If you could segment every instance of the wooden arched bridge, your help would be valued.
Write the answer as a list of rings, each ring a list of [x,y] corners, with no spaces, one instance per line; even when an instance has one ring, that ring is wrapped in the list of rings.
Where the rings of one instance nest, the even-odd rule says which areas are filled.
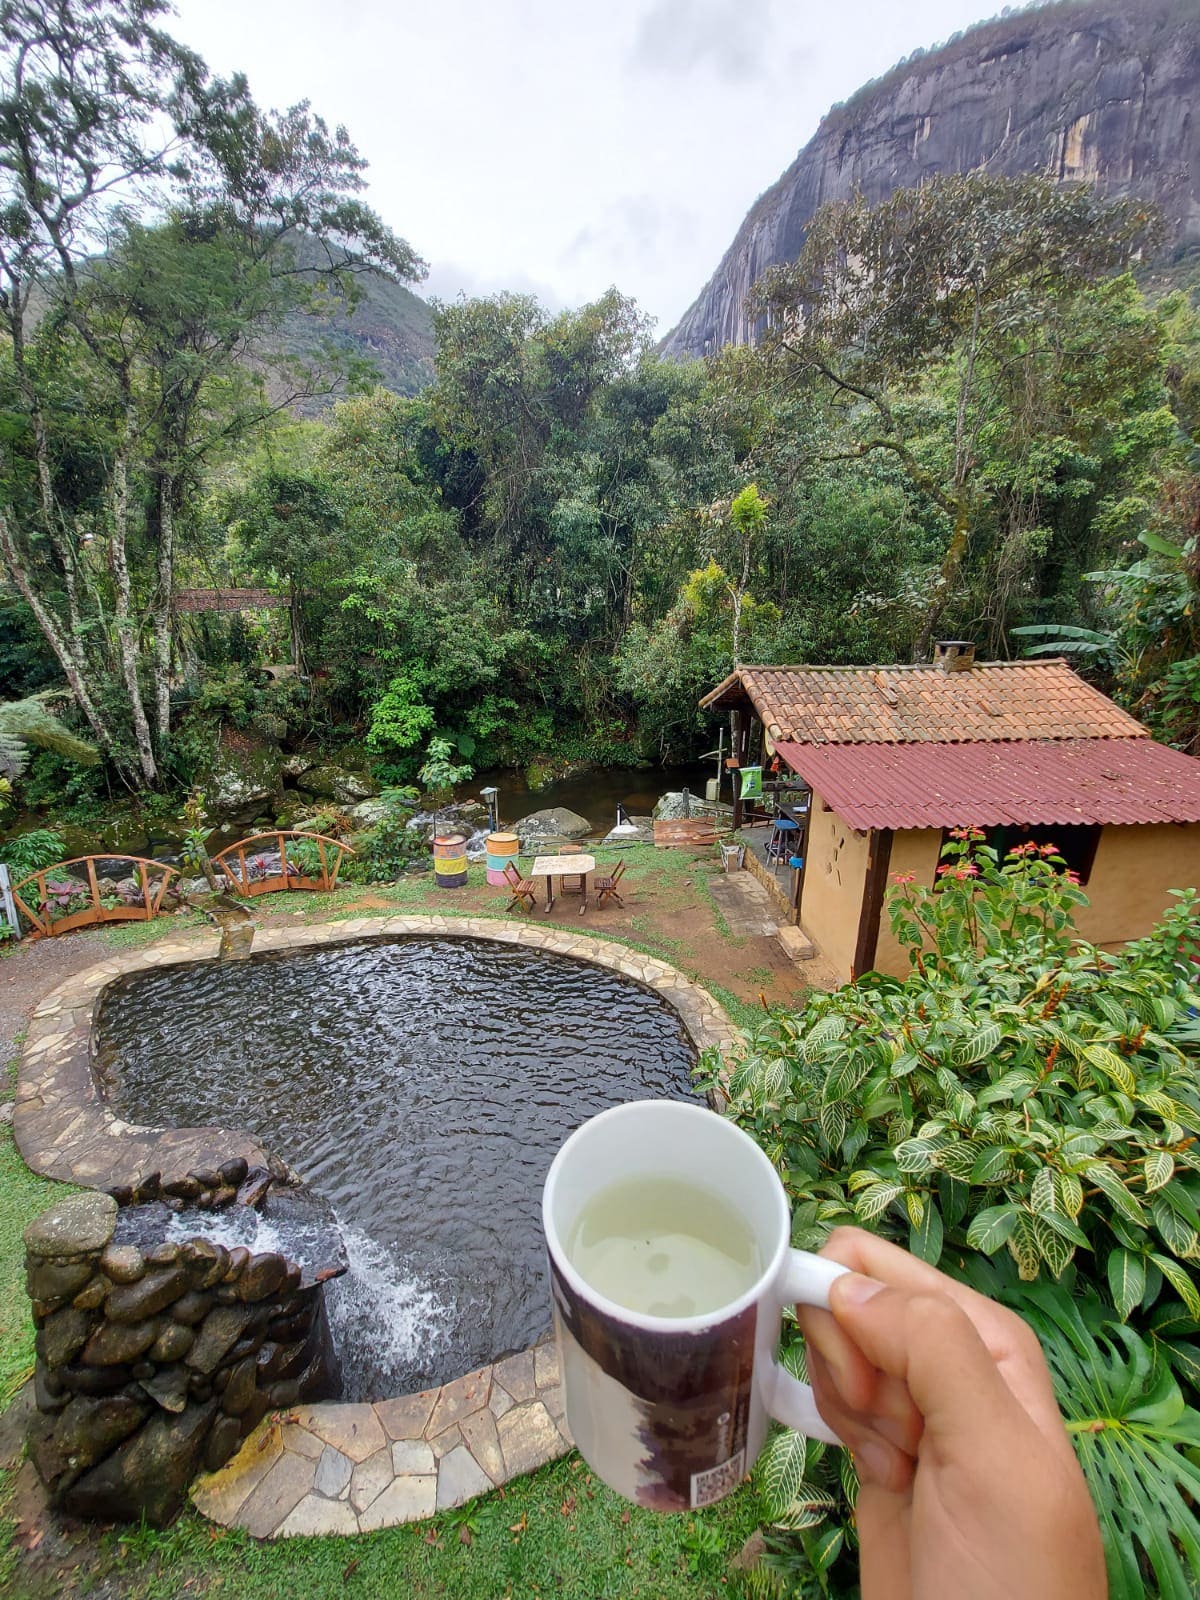
[[[32,939],[55,936],[83,927],[119,921],[150,920],[159,915],[179,870],[152,859],[107,852],[71,858],[37,870],[11,886],[14,904]],[[246,898],[282,890],[322,891],[335,889],[343,858],[355,853],[348,845],[326,836],[297,830],[277,830],[243,839],[210,858],[215,873],[225,878],[227,891]],[[113,864],[122,864],[128,869],[114,880]],[[99,878],[98,863],[105,863],[105,879]]]

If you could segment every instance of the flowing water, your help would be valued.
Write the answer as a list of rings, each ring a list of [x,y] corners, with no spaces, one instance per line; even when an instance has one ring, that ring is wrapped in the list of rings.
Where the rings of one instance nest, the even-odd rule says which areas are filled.
[[[366,941],[306,951],[259,954],[237,964],[195,963],[134,974],[107,989],[97,1019],[98,1057],[118,1111],[135,1122],[179,1127],[212,1124],[250,1131],[287,1160],[336,1210],[351,1270],[330,1287],[330,1316],[347,1375],[347,1398],[375,1398],[441,1382],[537,1340],[550,1326],[539,1210],[542,1179],[559,1144],[582,1120],[606,1107],[639,1097],[691,1098],[692,1047],[671,1007],[626,979],[585,962],[489,942],[456,939]]]

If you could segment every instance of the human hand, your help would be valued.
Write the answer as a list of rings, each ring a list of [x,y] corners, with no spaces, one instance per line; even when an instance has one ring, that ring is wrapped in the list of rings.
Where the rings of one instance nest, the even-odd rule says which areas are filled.
[[[1091,1499],[1056,1405],[1051,1380],[1036,1337],[1019,1317],[888,1242],[853,1227],[834,1231],[821,1254],[853,1269],[830,1288],[830,1312],[797,1306],[818,1410],[852,1452],[861,1484],[857,1510],[863,1600],[1101,1600],[1108,1594],[1103,1549]]]

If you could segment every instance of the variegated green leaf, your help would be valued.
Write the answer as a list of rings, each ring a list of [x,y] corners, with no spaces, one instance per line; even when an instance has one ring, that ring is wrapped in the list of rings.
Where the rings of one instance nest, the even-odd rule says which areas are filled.
[[[1185,1222],[1167,1202],[1166,1198],[1160,1194],[1155,1196],[1151,1208],[1154,1225],[1166,1245],[1176,1256],[1187,1257],[1196,1254],[1198,1240],[1196,1231]]]
[[[822,1047],[844,1035],[846,1027],[846,1018],[840,1014],[833,1013],[821,1018],[807,1033],[802,1043],[801,1049],[806,1060],[811,1062]]]
[[[1101,1073],[1127,1095],[1134,1096],[1137,1088],[1135,1076],[1127,1061],[1108,1047],[1097,1044],[1087,1045],[1083,1053],[1087,1063]]]
[[[783,1515],[798,1496],[805,1474],[805,1437],[791,1429],[784,1429],[770,1438],[759,1457],[756,1472],[764,1499],[773,1516]]]
[[[1015,1205],[999,1205],[982,1210],[973,1219],[968,1229],[967,1238],[968,1245],[990,1256],[1008,1240],[1020,1213]]]
[[[1200,1319],[1200,1292],[1192,1275],[1182,1263],[1160,1253],[1153,1253],[1151,1259],[1179,1295],[1190,1314],[1195,1318]]]
[[[1002,1029],[999,1023],[990,1022],[969,1038],[961,1042],[952,1053],[955,1065],[962,1066],[973,1064],[984,1060],[993,1055],[1000,1043],[1002,1036]]]
[[[903,1193],[903,1186],[896,1182],[878,1184],[872,1188],[864,1190],[855,1200],[854,1207],[857,1216],[864,1222],[873,1221],[883,1214],[892,1203],[896,1199]]]
[[[997,1145],[988,1145],[981,1150],[975,1161],[970,1174],[970,1182],[981,1184],[1004,1182],[1014,1171],[1011,1153],[1008,1149]]]
[[[919,1220],[913,1218],[911,1206],[909,1211],[910,1223],[909,1247],[911,1252],[932,1265],[937,1265],[942,1252],[944,1235],[943,1223],[939,1210],[932,1197],[926,1196],[924,1202],[922,1213]]]
[[[1102,1162],[1091,1162],[1085,1167],[1083,1176],[1086,1182],[1099,1189],[1120,1213],[1133,1223],[1144,1226],[1146,1222],[1145,1211],[1137,1199],[1130,1193],[1114,1170]]]
[[[903,1173],[915,1175],[925,1174],[932,1170],[934,1152],[934,1148],[929,1141],[921,1138],[907,1139],[895,1146],[892,1152],[898,1168]]]
[[[1040,1215],[1033,1218],[1033,1229],[1039,1253],[1050,1269],[1055,1278],[1059,1277],[1074,1255],[1074,1246],[1052,1226],[1050,1218]]]
[[[782,1514],[773,1519],[773,1525],[779,1528],[794,1531],[816,1527],[837,1509],[837,1503],[833,1496],[813,1492],[800,1494]]]
[[[1169,1182],[1174,1175],[1175,1163],[1170,1153],[1164,1150],[1152,1150],[1146,1154],[1143,1166],[1145,1185],[1147,1192],[1159,1189]]]
[[[1056,1172],[1056,1185],[1059,1209],[1065,1214],[1073,1218],[1077,1218],[1084,1205],[1084,1196],[1082,1184],[1074,1173]]]
[[[1119,1248],[1111,1251],[1107,1259],[1106,1267],[1107,1277],[1114,1305],[1122,1321],[1126,1319],[1135,1307],[1139,1305],[1145,1292],[1146,1275],[1144,1256]]]
[[[1058,1199],[1056,1190],[1054,1170],[1048,1167],[1042,1167],[1037,1172],[1030,1187],[1030,1203],[1034,1212],[1039,1215],[1056,1211]]]
[[[1026,1213],[1018,1212],[1011,1232],[1007,1240],[1007,1246],[1017,1264],[1019,1276],[1024,1282],[1036,1280],[1040,1270],[1041,1256],[1032,1218]]]

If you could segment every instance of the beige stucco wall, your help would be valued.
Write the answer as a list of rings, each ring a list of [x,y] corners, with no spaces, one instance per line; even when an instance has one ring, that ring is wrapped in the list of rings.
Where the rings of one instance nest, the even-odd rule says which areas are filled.
[[[875,966],[877,970],[893,976],[904,977],[912,970],[906,950],[898,944],[892,933],[886,906],[887,895],[893,888],[892,877],[897,874],[913,873],[917,885],[930,886],[935,882],[941,839],[941,830],[900,830],[894,834],[884,908],[881,915]]]
[[[1086,890],[1091,904],[1077,912],[1076,925],[1082,938],[1106,948],[1143,935],[1158,921],[1169,903],[1171,888],[1200,887],[1200,824],[1113,826],[1103,828]],[[919,885],[934,884],[941,838],[940,829],[898,831],[894,836],[888,879],[899,873],[913,873]],[[875,967],[881,972],[903,977],[911,970],[906,953],[893,937],[885,909],[881,919]]]
[[[801,910],[801,925],[827,962],[836,969],[843,982],[849,979],[855,951],[868,854],[868,836],[854,832],[845,821],[826,808],[820,796],[814,792],[811,804],[807,849],[808,855]]]
[[[1076,924],[1082,937],[1096,944],[1109,946],[1146,934],[1169,905],[1169,891],[1174,888],[1200,887],[1200,824],[1113,826],[1103,828],[1086,890],[1092,904],[1077,913]]]

